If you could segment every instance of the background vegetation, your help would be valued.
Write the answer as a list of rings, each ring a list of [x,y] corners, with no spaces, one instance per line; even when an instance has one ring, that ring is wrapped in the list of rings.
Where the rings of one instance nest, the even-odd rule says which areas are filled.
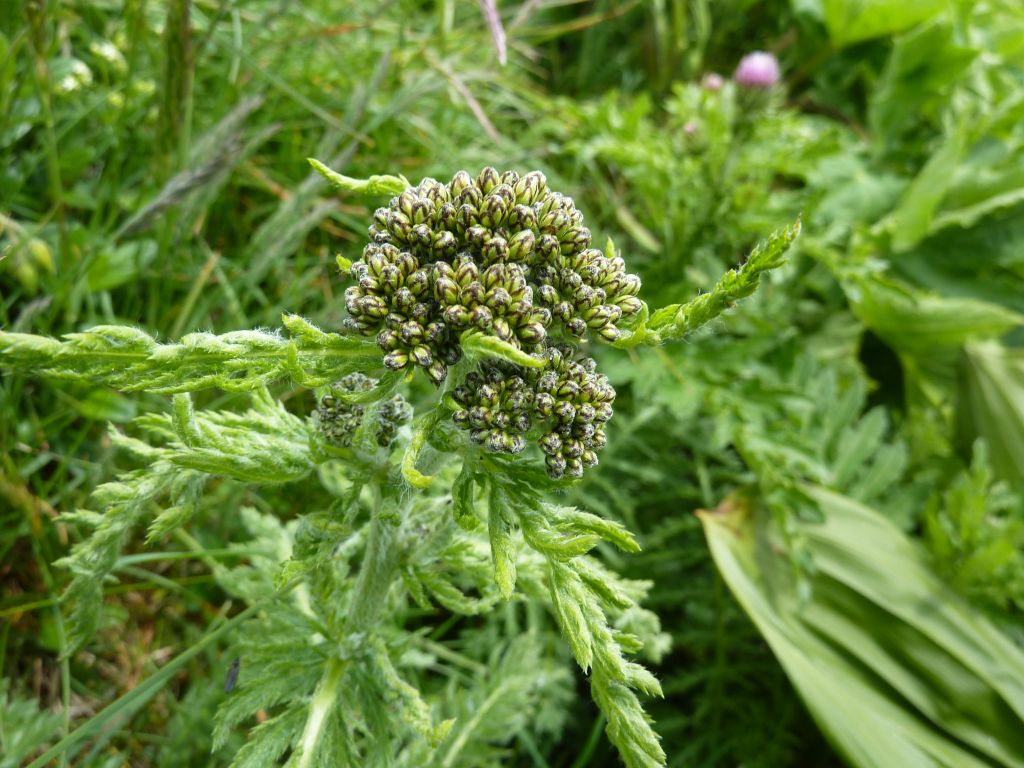
[[[659,614],[664,632],[645,651],[667,694],[649,705],[672,766],[885,764],[851,751],[866,710],[834,714],[838,701],[863,687],[863,702],[912,701],[928,729],[982,765],[1020,765],[1024,582],[1024,88],[1024,12],[1018,2],[848,0],[501,3],[502,45],[475,2],[195,1],[14,2],[0,16],[0,328],[55,336],[103,323],[128,323],[170,340],[192,331],[278,326],[285,310],[337,329],[345,314],[334,254],[359,255],[371,211],[362,200],[335,196],[305,162],[312,155],[353,177],[383,172],[447,178],[460,167],[541,168],[554,188],[572,193],[594,231],[614,237],[653,306],[705,291],[769,232],[802,216],[804,230],[786,266],[764,281],[760,292],[688,344],[601,357],[620,395],[603,461],[565,499],[628,524],[645,547],[641,556],[602,553],[621,573],[654,582],[647,606]],[[259,492],[231,482],[215,485],[189,529],[146,546],[140,533],[105,585],[105,621],[90,645],[70,656],[59,596],[70,575],[54,564],[82,534],[59,514],[81,509],[93,488],[126,466],[107,438],[107,427],[168,406],[164,399],[5,374],[0,379],[0,766],[17,766],[116,701],[118,711],[62,758],[75,765],[226,766],[246,733],[231,728],[211,757],[210,727],[238,646],[208,630],[233,607],[218,569],[252,561],[252,508],[288,523],[316,503],[300,486]],[[502,612],[489,621],[454,618],[428,640],[454,645],[487,703],[464,752],[442,751],[451,765],[597,766],[617,764],[581,676],[558,643],[550,623],[537,616],[525,646],[503,644]],[[743,53],[770,50],[780,59],[784,80],[772,91],[745,90],[728,79]],[[783,566],[731,548],[720,526],[746,513],[767,527]],[[977,727],[1002,745],[992,750],[948,712],[931,712],[929,702],[966,700],[980,678],[993,705]],[[869,578],[874,574],[948,609],[929,627],[906,618],[907,634],[892,630],[901,605]],[[774,572],[789,585],[794,606],[758,610],[759,580]],[[836,699],[798,661],[816,656],[844,683]],[[852,571],[833,570],[837,541],[864,544]],[[912,661],[938,636],[934,679],[924,684]],[[296,414],[314,406],[308,391],[283,393]],[[196,649],[172,674],[153,677],[171,657]],[[927,747],[933,765],[968,759]],[[889,683],[900,669],[917,672],[914,684]],[[205,395],[204,406],[230,405],[233,395]],[[452,700],[451,707],[480,713],[482,702]],[[994,683],[993,663],[1012,679]]]

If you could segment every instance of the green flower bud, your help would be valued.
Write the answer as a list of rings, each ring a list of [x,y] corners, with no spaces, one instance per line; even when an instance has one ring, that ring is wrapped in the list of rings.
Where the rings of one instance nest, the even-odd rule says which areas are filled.
[[[427,373],[432,382],[437,386],[440,386],[444,381],[447,375],[448,369],[446,364],[440,360],[434,360],[427,368]]]
[[[449,306],[457,303],[460,292],[458,284],[452,279],[445,277],[435,278],[433,292],[434,298],[443,305]]]
[[[416,270],[405,279],[405,286],[414,296],[419,297],[428,291],[429,285],[429,280],[428,273],[424,270]]]
[[[397,332],[389,329],[384,329],[378,334],[376,340],[378,345],[385,351],[392,351],[398,348],[401,342],[401,338]]]
[[[403,342],[408,345],[412,346],[420,342],[423,336],[423,329],[417,322],[407,322],[403,323],[399,333]]]
[[[570,222],[568,215],[563,211],[555,209],[550,211],[540,219],[538,227],[542,233],[548,234],[557,235],[569,226]]]
[[[455,205],[450,202],[444,202],[441,206],[438,212],[438,226],[444,229],[442,231],[453,232],[459,222],[459,210]]]
[[[506,319],[502,317],[497,317],[493,319],[492,329],[492,333],[503,341],[511,341],[513,336],[511,327]]]
[[[638,313],[642,308],[641,300],[633,296],[620,296],[615,299],[615,306],[619,307],[624,316],[629,316]]]
[[[545,462],[548,475],[553,479],[560,479],[565,473],[567,462],[560,454],[547,456]]]
[[[358,283],[358,287],[365,292],[376,292],[381,290],[383,285],[382,278],[378,278],[368,274],[360,276]],[[396,270],[393,266],[389,265],[385,268],[387,269]]]
[[[528,205],[520,204],[516,204],[508,213],[506,219],[507,224],[511,227],[520,229],[524,231],[529,231],[537,229],[538,222],[536,213],[534,209]]]
[[[538,171],[534,171],[523,176],[515,183],[513,188],[518,202],[527,204],[531,204],[545,193],[547,189],[546,180],[543,173]]]
[[[508,248],[507,259],[512,262],[524,263],[528,263],[532,256],[536,243],[536,235],[529,229],[524,229],[512,237],[508,244]]]
[[[472,317],[471,313],[465,306],[459,305],[451,305],[444,310],[443,317],[446,324],[458,329],[464,329],[470,324]]]
[[[543,452],[549,456],[554,456],[560,453],[562,448],[562,441],[558,434],[553,432],[549,432],[540,439],[539,444]]]
[[[464,287],[479,279],[479,271],[475,263],[469,257],[459,258],[455,265],[455,279],[460,285]]]
[[[399,195],[397,202],[397,207],[400,212],[405,215],[407,221],[412,218],[414,208],[418,200],[416,193],[411,189],[407,189]]]
[[[416,296],[407,288],[403,287],[395,291],[393,305],[398,309],[402,311],[409,311],[416,302]]]
[[[408,238],[409,242],[417,246],[422,249],[430,249],[433,245],[433,233],[428,225],[424,223],[414,225],[411,229]]]
[[[492,230],[482,225],[470,226],[466,231],[466,239],[478,252],[482,251],[492,236]]]
[[[572,403],[565,401],[558,401],[554,408],[553,415],[560,421],[564,423],[569,423],[575,418],[576,410]]]
[[[449,190],[450,196],[454,198],[460,194],[466,189],[473,186],[474,182],[471,176],[465,170],[460,170],[455,175],[449,185]]]
[[[455,236],[451,231],[445,230],[433,233],[433,239],[430,247],[434,256],[438,258],[449,258],[456,253],[458,246],[458,242]]]
[[[460,293],[461,302],[469,307],[474,307],[483,302],[486,295],[486,291],[480,282],[473,282],[463,288]]]
[[[557,237],[553,234],[546,233],[541,235],[537,243],[536,250],[540,257],[545,262],[550,263],[557,257],[560,252],[561,246]]]
[[[518,337],[523,344],[530,346],[537,345],[543,342],[547,336],[547,332],[544,326],[538,322],[531,322],[519,327],[516,332]]]
[[[388,222],[387,232],[397,241],[403,243],[409,241],[412,233],[412,226],[409,220],[405,215],[395,212],[391,212]]]
[[[392,370],[401,370],[406,367],[409,361],[409,355],[405,352],[401,350],[394,350],[385,355],[383,359],[384,366]]]
[[[434,204],[430,200],[420,197],[413,206],[410,218],[412,224],[416,225],[428,223],[433,219],[435,208]]]
[[[490,264],[496,262],[503,262],[509,259],[510,255],[510,251],[508,243],[503,237],[495,236],[486,242],[482,249],[481,255],[485,263]]]
[[[398,267],[393,264],[387,264],[381,271],[379,279],[368,275],[360,281],[360,287],[367,291],[376,290],[385,290],[391,292],[396,291],[401,286],[403,279],[402,274]]]
[[[573,424],[572,433],[574,437],[581,441],[581,446],[585,443],[591,440],[596,431],[596,427],[591,423],[581,422],[578,420]]]
[[[484,299],[486,304],[490,308],[497,314],[502,314],[509,309],[512,303],[512,296],[502,287],[499,286],[487,292]]]
[[[448,200],[449,194],[448,187],[435,179],[428,177],[423,179],[417,187],[418,195],[422,198],[428,200],[433,203],[440,203]]]
[[[436,342],[442,340],[446,333],[447,329],[444,323],[435,321],[428,324],[425,329],[424,334],[425,339],[429,342]]]
[[[470,322],[478,329],[485,332],[490,329],[493,322],[493,317],[489,309],[484,306],[478,306],[470,312]]]
[[[433,362],[433,356],[429,348],[424,345],[417,345],[411,349],[410,356],[414,362],[422,367],[427,368],[431,366]]]
[[[363,314],[371,318],[378,319],[383,319],[388,313],[388,308],[384,300],[375,296],[365,296],[359,302],[359,311]]]
[[[580,393],[580,385],[575,381],[571,379],[563,381],[561,385],[556,391],[557,397],[573,399]]]
[[[485,194],[489,192],[501,182],[500,176],[494,168],[489,166],[482,169],[476,180],[476,184]]]
[[[458,225],[462,230],[467,231],[477,225],[479,218],[479,214],[478,210],[475,206],[468,204],[461,204],[457,213],[457,219]]]
[[[421,302],[416,302],[412,307],[409,313],[410,318],[421,325],[428,323],[431,315],[431,309],[429,305]]]
[[[589,247],[591,240],[591,231],[585,227],[573,226],[561,233],[559,238],[561,246],[561,254],[570,254]]]

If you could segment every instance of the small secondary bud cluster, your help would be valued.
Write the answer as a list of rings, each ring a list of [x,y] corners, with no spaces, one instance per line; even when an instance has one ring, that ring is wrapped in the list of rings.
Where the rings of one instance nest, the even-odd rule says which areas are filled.
[[[356,431],[362,422],[366,411],[366,405],[348,403],[339,397],[339,392],[354,393],[368,391],[377,385],[377,380],[359,373],[354,373],[344,377],[331,388],[332,392],[322,397],[315,412],[315,418],[318,430],[325,442],[335,447],[350,447]],[[378,408],[375,419],[375,439],[379,446],[386,447],[393,441],[400,426],[411,421],[413,413],[412,406],[400,395],[396,395]]]
[[[618,323],[640,311],[639,277],[626,273],[623,260],[590,247],[591,236],[571,198],[549,190],[543,173],[498,172],[488,166],[475,178],[460,170],[447,185],[429,178],[392,199],[388,206],[377,210],[369,231],[371,242],[349,272],[356,282],[344,293],[350,326],[367,335],[375,334],[387,368],[399,371],[411,365],[422,367],[437,385],[446,378],[448,367],[460,359],[459,333],[475,328],[533,354],[542,351],[554,331],[581,339],[590,331],[601,340],[614,341],[619,335]]]
[[[596,373],[596,364],[590,357],[575,361],[569,348],[551,348],[546,352],[547,364],[543,369],[528,369],[510,365],[487,365],[467,375],[466,380],[453,391],[453,398],[462,407],[452,416],[456,425],[470,431],[471,440],[494,452],[518,454],[526,447],[528,433],[538,432],[537,444],[545,454],[548,474],[556,480],[564,476],[575,478],[582,476],[584,469],[598,463],[597,453],[606,443],[604,425],[611,418],[615,391],[604,375]]]

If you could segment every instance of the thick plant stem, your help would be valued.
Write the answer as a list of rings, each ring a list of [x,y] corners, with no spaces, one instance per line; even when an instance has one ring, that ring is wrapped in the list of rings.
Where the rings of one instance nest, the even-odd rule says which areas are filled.
[[[369,629],[376,623],[385,604],[387,595],[395,574],[395,559],[392,552],[394,545],[395,533],[390,524],[381,520],[378,501],[378,510],[371,521],[367,540],[364,560],[350,601],[348,628],[349,633],[363,632]]]
[[[369,526],[364,559],[351,598],[346,629],[348,635],[370,631],[379,619],[396,572],[394,551],[395,533],[391,524],[382,519],[382,508],[386,500],[379,486],[374,486],[374,510]],[[306,724],[299,742],[299,756],[297,768],[309,768],[312,764],[323,728],[337,703],[348,660],[333,656],[328,661],[323,674],[311,701]]]
[[[298,768],[308,768],[311,764],[325,722],[336,704],[346,663],[340,658],[332,657],[327,663],[325,671],[312,698],[306,723],[299,745],[299,757]]]

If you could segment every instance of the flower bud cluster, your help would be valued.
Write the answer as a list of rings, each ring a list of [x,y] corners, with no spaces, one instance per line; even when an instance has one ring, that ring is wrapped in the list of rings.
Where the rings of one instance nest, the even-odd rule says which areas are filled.
[[[356,283],[345,291],[350,326],[367,335],[376,334],[387,367],[397,371],[414,364],[425,369],[435,384],[445,380],[448,367],[460,358],[459,333],[475,328],[531,353],[542,351],[555,331],[583,339],[589,329],[600,339],[613,342],[619,334],[617,324],[640,310],[638,277],[626,273],[623,261],[590,247],[591,236],[571,198],[549,190],[543,173],[498,172],[488,166],[475,178],[460,170],[447,185],[430,178],[403,192],[377,211],[369,231],[371,242],[349,272]]]
[[[539,419],[547,419],[547,431],[540,437],[539,444],[546,457],[546,465],[549,476],[556,479],[566,475],[573,478],[581,477],[584,469],[598,464],[597,452],[606,445],[605,424],[613,415],[612,406],[616,393],[605,375],[596,373],[596,362],[590,358],[575,361],[567,350],[551,349],[549,353],[549,366],[540,374],[536,383],[535,410]]]
[[[331,388],[332,392],[322,396],[315,413],[315,419],[319,433],[327,444],[341,448],[351,446],[355,433],[364,419],[366,409],[364,405],[346,402],[338,396],[339,392],[355,393],[368,391],[378,384],[377,380],[359,373],[354,373],[344,377]],[[376,414],[375,423],[375,440],[382,447],[387,447],[394,439],[400,426],[410,421],[413,415],[411,405],[400,395],[396,395],[381,405]]]
[[[363,333],[377,333],[377,343],[385,353],[384,363],[389,369],[400,370],[413,363],[424,368],[435,383],[443,381],[447,373],[447,365],[458,361],[460,354],[454,337],[438,315],[438,305],[431,299],[428,272],[414,255],[389,243],[370,244],[364,251],[363,259],[352,265],[351,275],[358,283],[345,291],[346,305],[353,325]]]
[[[467,376],[463,384],[455,388],[453,397],[462,408],[452,416],[456,425],[470,431],[471,440],[495,452],[514,454],[521,452],[526,446],[528,432],[539,434],[538,445],[545,454],[548,474],[556,480],[564,476],[579,478],[585,469],[598,463],[597,453],[606,443],[604,425],[611,418],[615,391],[605,376],[595,373],[596,363],[590,358],[574,360],[570,351],[564,347],[548,349],[546,367],[539,370],[519,368],[515,366],[485,366]]]
[[[520,453],[526,446],[526,435],[531,428],[534,405],[534,392],[526,377],[517,373],[512,366],[488,366],[468,374],[463,384],[455,388],[453,396],[462,409],[455,412],[452,419],[457,426],[470,430],[470,437],[475,443],[483,445],[493,452],[512,454]]]
[[[566,330],[576,338],[582,338],[589,329],[606,341],[613,342],[618,338],[617,322],[624,316],[633,315],[641,309],[641,303],[637,296],[640,286],[639,276],[626,273],[624,261],[619,257],[607,257],[599,249],[587,248],[567,255],[558,255],[551,262],[538,268],[536,277],[540,283],[539,298],[565,326]]]
[[[331,392],[322,396],[315,414],[315,419],[319,433],[326,443],[335,447],[350,447],[356,431],[362,422],[365,410],[362,405],[347,403],[334,394],[338,390],[349,393],[367,391],[375,385],[375,380],[360,373],[354,373],[344,377],[331,388]]]
[[[400,427],[412,420],[413,414],[412,406],[400,395],[395,395],[380,406],[377,417],[375,437],[379,446],[386,447],[394,440]]]

